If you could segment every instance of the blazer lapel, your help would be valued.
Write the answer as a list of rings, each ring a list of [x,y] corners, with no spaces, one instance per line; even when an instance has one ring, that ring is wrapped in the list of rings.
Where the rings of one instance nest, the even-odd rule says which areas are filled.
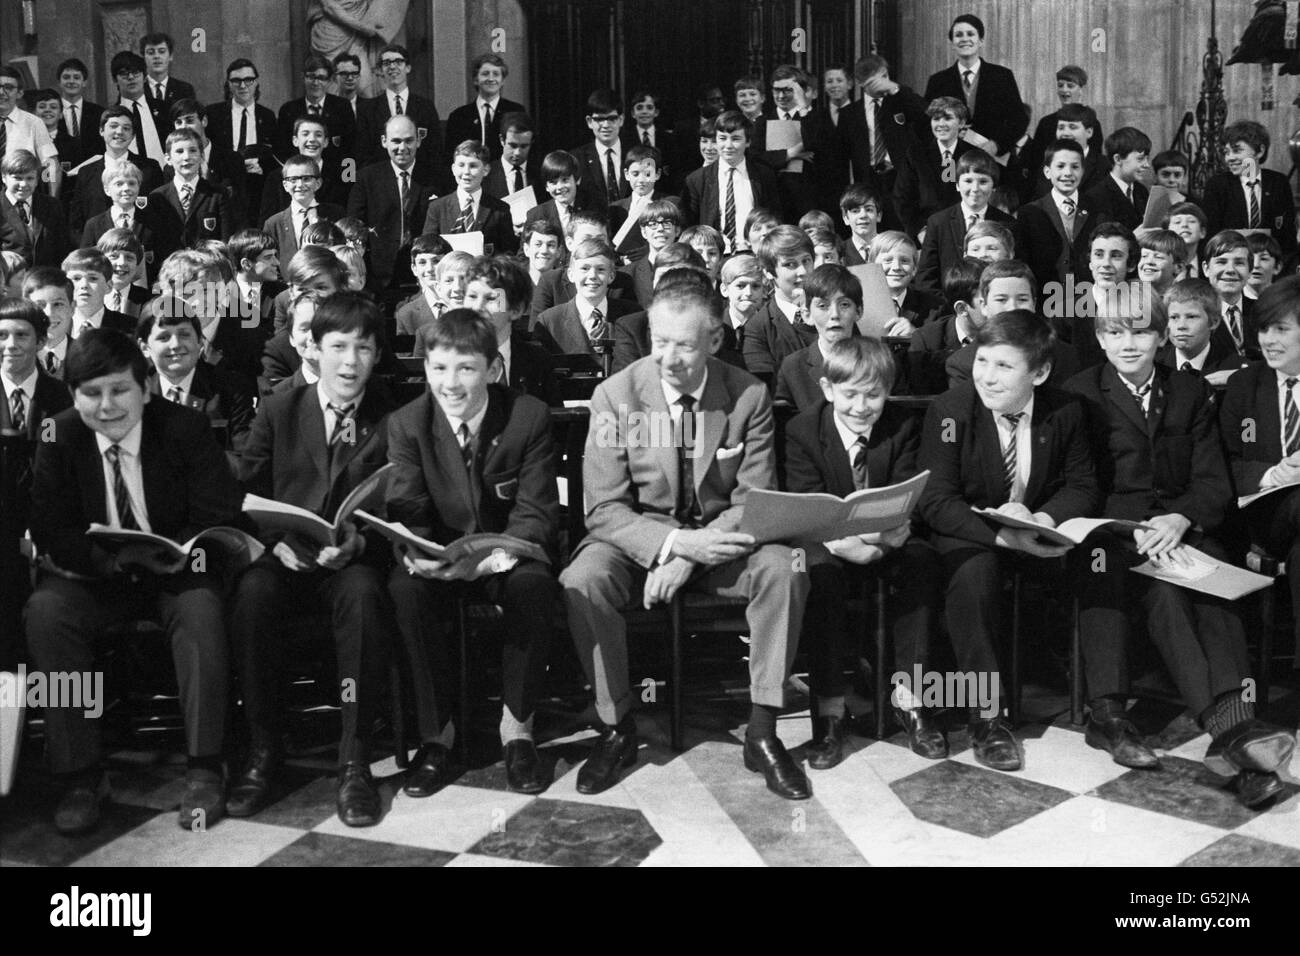
[[[727,429],[729,404],[726,388],[719,371],[721,363],[717,363],[708,378],[697,412],[694,438],[693,473],[695,489],[698,494],[705,476],[712,465]],[[710,359],[709,365],[716,364]]]
[[[1278,407],[1278,399],[1279,385],[1277,371],[1268,368],[1260,375],[1255,398],[1255,413],[1257,417],[1257,430],[1256,439],[1260,444],[1266,458],[1271,461],[1280,461],[1283,456],[1280,413]]]
[[[107,489],[103,466],[103,459],[98,447],[94,432],[78,422],[79,448],[77,455],[78,469],[81,473],[78,483],[83,493],[83,504],[84,512],[91,522],[107,524],[108,520],[107,501],[106,497]]]
[[[638,380],[636,390],[641,399],[640,408],[649,413],[649,421],[654,422],[658,416],[671,416],[656,366],[652,363],[637,365]],[[675,508],[680,492],[677,449],[673,444],[655,440],[646,440],[641,444],[650,446],[651,457],[656,461],[666,477],[671,493],[671,499],[668,503],[669,511]],[[697,416],[697,430],[693,437],[698,448],[704,431]],[[629,436],[623,436],[629,445],[634,445]],[[699,456],[694,461],[706,460]],[[650,426],[644,426],[648,432]]]
[[[827,462],[830,473],[830,491],[842,497],[853,492],[854,484],[850,459],[841,441],[833,419],[834,413],[833,408],[828,404],[822,411],[819,434],[822,446],[823,458]],[[869,449],[868,469],[869,481],[871,473]]]
[[[965,229],[965,225],[960,205],[952,208],[949,215],[949,223],[951,236],[954,248],[958,250],[962,249],[964,245]]]
[[[981,403],[977,395],[972,397],[975,407],[974,421],[976,450],[981,459],[987,501],[997,503],[1005,503],[1007,496],[1002,450],[995,420],[992,412]]]
[[[1119,380],[1119,375],[1108,363],[1102,371],[1100,386],[1109,401],[1134,425],[1144,433],[1147,433],[1147,420],[1132,394],[1124,383]]]
[[[334,484],[350,462],[369,441],[375,429],[379,416],[374,413],[375,394],[372,388],[366,394],[360,406],[354,413],[354,433],[352,441],[340,441],[335,447],[333,455],[329,459],[329,482],[332,490]],[[323,416],[317,416],[321,418],[323,431]]]
[[[461,506],[460,511],[467,519],[460,522],[460,530],[472,532],[475,513],[469,475],[462,456],[458,438],[453,432],[449,421],[431,393],[426,392],[424,399],[426,405],[425,426],[419,436],[426,474],[436,474],[442,476],[446,486]],[[440,507],[440,513],[447,514]]]
[[[329,464],[328,437],[325,431],[324,417],[320,409],[318,397],[318,384],[301,395],[299,409],[298,434],[301,443],[298,447],[305,447],[316,471],[321,477],[326,489],[325,501],[328,499],[331,482]]]
[[[166,457],[166,451],[162,443],[149,426],[149,416],[145,416],[142,422],[142,437],[140,449],[140,462],[146,509],[149,517],[150,526],[155,534],[166,534],[161,528],[168,526],[169,505],[176,503],[178,499],[166,473],[161,466]]]
[[[1166,386],[1158,368],[1152,382],[1152,387],[1149,398],[1146,420],[1146,430],[1149,438],[1154,445],[1156,437],[1163,425],[1163,417],[1167,408],[1168,398]]]

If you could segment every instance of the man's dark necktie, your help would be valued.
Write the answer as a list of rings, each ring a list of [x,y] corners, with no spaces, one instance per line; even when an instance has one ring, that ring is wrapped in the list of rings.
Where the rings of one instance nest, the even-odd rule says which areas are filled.
[[[0,156],[4,155],[6,149],[7,139],[7,132],[6,125],[9,120],[9,117],[0,118]],[[11,110],[10,116],[13,115]]]
[[[129,530],[139,530],[139,526],[133,512],[129,493],[122,472],[120,459],[122,452],[120,445],[114,444],[103,452],[111,464],[113,479],[113,494],[120,527]]]
[[[676,518],[683,525],[693,525],[699,516],[698,499],[696,494],[694,476],[694,448],[698,439],[694,408],[696,400],[692,395],[683,395],[677,400],[682,409],[679,425],[678,457],[679,463],[679,486]]]
[[[27,208],[27,203],[24,201],[18,201],[17,205],[17,210],[20,220],[25,227],[30,227],[31,223],[30,217]]]
[[[1294,396],[1294,389],[1299,379],[1292,377],[1285,380],[1284,384],[1286,388],[1284,408],[1285,416],[1285,426],[1284,455],[1290,456],[1300,450],[1300,410],[1297,406]]]
[[[874,128],[872,132],[871,153],[871,163],[873,167],[879,167],[884,163],[886,156],[886,148],[883,133],[881,103],[880,99],[873,99]]]
[[[1260,226],[1261,215],[1259,202],[1256,191],[1259,184],[1259,179],[1248,181],[1247,186],[1249,197],[1249,220],[1248,227],[1253,229]]]
[[[142,155],[147,155],[147,150],[142,117],[137,101],[132,101],[131,109],[135,126],[135,139],[137,146],[137,151]]]
[[[642,130],[642,144],[647,147],[652,147],[652,144],[648,130]]]
[[[1238,318],[1239,310],[1237,306],[1229,306],[1226,312],[1226,319],[1229,331],[1235,345],[1240,348],[1243,343],[1242,332],[1238,323]]]
[[[74,105],[70,107],[71,119],[71,128],[70,133],[73,138],[79,138],[80,134],[80,128],[78,116],[78,107]]]
[[[615,203],[619,198],[619,184],[613,158],[613,153],[612,149],[606,149],[605,156],[606,161],[605,166],[605,176],[608,200],[609,205]]]
[[[400,229],[400,242],[403,247],[407,244],[409,236],[408,229],[409,211],[408,207],[409,197],[409,172],[404,170],[400,173],[399,200],[401,224]]]
[[[179,199],[181,206],[183,218],[188,219],[189,217],[193,192],[193,188],[187,184],[181,187],[179,194]]]
[[[855,490],[861,490],[868,487],[867,459],[867,450],[868,440],[867,436],[863,435],[857,438],[854,447],[854,454],[851,463]]]
[[[58,356],[52,351],[46,355],[46,371],[52,375],[56,373],[58,368]]]
[[[22,434],[26,429],[26,403],[24,390],[20,387],[13,392],[11,399],[11,425],[14,430]]]
[[[522,169],[520,165],[513,165],[514,175],[512,189],[512,193],[521,191],[525,188],[525,184]]]
[[[394,115],[403,115],[403,103],[401,95],[395,95],[395,108]]]
[[[482,136],[481,141],[485,146],[488,141],[488,136],[492,120],[492,110],[490,105],[485,104],[484,109],[482,123]]]
[[[246,107],[241,109],[241,113],[238,137],[237,146],[237,151],[242,151],[246,147],[248,134],[248,110]]]
[[[601,310],[597,308],[593,308],[591,312],[591,327],[592,329],[590,337],[593,343],[599,340],[605,339],[609,337],[609,327]]]
[[[1148,382],[1133,391],[1133,396],[1138,406],[1140,412],[1145,417],[1147,413],[1146,400],[1152,389],[1152,382]]]
[[[1194,374],[1199,374],[1198,370],[1194,367],[1190,361],[1185,361],[1181,367],[1182,371]]]

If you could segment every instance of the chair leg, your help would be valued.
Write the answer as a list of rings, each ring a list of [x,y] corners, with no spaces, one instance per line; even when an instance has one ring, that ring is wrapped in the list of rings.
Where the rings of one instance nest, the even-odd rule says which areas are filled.
[[[1013,574],[1012,589],[1012,626],[1011,633],[1010,666],[1009,718],[1013,727],[1018,726],[1020,717],[1021,691],[1020,669],[1021,661],[1021,603],[1022,573],[1018,570]]]
[[[889,683],[886,673],[887,645],[888,639],[886,602],[888,594],[888,587],[882,575],[876,574],[875,651],[875,736],[877,740],[885,740],[888,724]]]
[[[1274,643],[1274,631],[1276,623],[1276,600],[1275,589],[1280,586],[1280,578],[1275,578],[1273,585],[1261,591],[1260,608],[1261,624],[1258,650],[1259,656],[1255,671],[1256,679],[1256,711],[1262,718],[1268,711],[1270,674]]]
[[[1081,634],[1080,627],[1080,604],[1076,597],[1073,603],[1073,616],[1070,649],[1070,703],[1071,723],[1077,726],[1084,723],[1083,707],[1084,703],[1084,683],[1082,669]]]
[[[390,664],[390,691],[392,699],[392,726],[394,738],[395,761],[398,768],[407,769],[411,765],[407,745],[406,725],[403,701],[401,668],[395,659]]]
[[[672,749],[676,752],[683,751],[682,678],[682,647],[684,623],[684,600],[679,590],[669,604],[671,650],[669,698],[670,702],[670,741]]]
[[[467,618],[467,602],[462,595],[457,600],[457,627],[459,647],[459,656],[458,660],[459,676],[458,711],[455,743],[462,763],[468,764],[469,756],[470,711],[469,648]]]

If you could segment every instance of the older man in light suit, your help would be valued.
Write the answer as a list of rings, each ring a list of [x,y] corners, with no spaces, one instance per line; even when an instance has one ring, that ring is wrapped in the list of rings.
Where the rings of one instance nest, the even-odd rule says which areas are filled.
[[[602,383],[593,394],[584,468],[588,534],[562,577],[571,631],[596,697],[597,713],[604,724],[594,750],[579,774],[578,791],[595,794],[615,784],[620,770],[636,762],[637,738],[629,681],[625,623],[620,613],[634,601],[647,607],[670,600],[680,587],[748,600],[752,710],[744,747],[745,767],[765,775],[768,787],[788,800],[810,796],[807,778],[776,737],[775,722],[797,643],[809,586],[806,574],[797,572],[790,547],[774,545],[755,546],[753,537],[738,532],[748,491],[776,487],[772,408],[764,385],[746,372],[710,357],[720,331],[712,299],[689,289],[670,289],[657,294],[649,311],[653,352]],[[650,429],[628,427],[631,412],[641,413],[653,424]]]

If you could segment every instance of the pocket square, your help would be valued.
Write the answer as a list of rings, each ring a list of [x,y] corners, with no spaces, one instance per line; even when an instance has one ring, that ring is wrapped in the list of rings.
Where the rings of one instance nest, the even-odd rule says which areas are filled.
[[[743,444],[730,448],[720,448],[716,454],[717,460],[728,460],[742,454],[744,450],[744,445]]]

